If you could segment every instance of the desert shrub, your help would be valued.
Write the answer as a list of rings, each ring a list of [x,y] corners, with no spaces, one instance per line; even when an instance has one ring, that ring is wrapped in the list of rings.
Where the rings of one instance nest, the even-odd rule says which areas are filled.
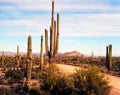
[[[0,95],[16,95],[14,91],[11,89],[2,87],[1,89],[0,87]]]
[[[50,65],[43,74],[42,76],[43,84],[41,86],[42,93],[44,93],[44,95],[71,95],[70,92],[71,94],[71,89],[68,84],[69,84],[69,82],[67,78],[68,77],[63,76],[58,74],[58,70],[56,66],[52,65]]]
[[[113,70],[119,70],[120,72],[120,59],[119,58],[117,59],[113,59],[113,66],[112,64],[113,68],[112,66]]]
[[[5,67],[10,68],[12,65],[12,68],[15,64],[15,58],[14,57],[6,56],[5,63]]]
[[[29,95],[42,95],[40,89],[38,88],[32,88],[29,93]]]
[[[3,82],[3,78],[0,78],[0,85],[5,84]]]
[[[95,67],[89,67],[88,69],[84,70],[76,70],[76,74],[75,72],[73,76],[73,81],[75,89],[76,89],[75,93],[78,95],[109,95],[110,89],[111,91],[111,86],[108,85],[108,81],[107,78],[106,80],[104,76],[97,67],[93,66]]]
[[[5,77],[11,80],[9,80],[10,84],[11,84],[15,82],[20,82],[21,79],[23,79],[24,75],[22,71],[20,70],[9,70],[5,73]]]

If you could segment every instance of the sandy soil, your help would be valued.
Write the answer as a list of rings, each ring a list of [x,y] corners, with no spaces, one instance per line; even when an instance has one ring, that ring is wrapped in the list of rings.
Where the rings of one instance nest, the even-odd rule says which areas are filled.
[[[110,93],[110,95],[120,95],[120,78],[118,77],[106,74],[104,75],[109,79],[110,83],[110,84],[113,88]],[[74,73],[76,69],[78,69],[80,68],[76,66],[72,66],[63,64],[56,64],[59,69],[63,72],[65,73],[63,74],[70,74]]]

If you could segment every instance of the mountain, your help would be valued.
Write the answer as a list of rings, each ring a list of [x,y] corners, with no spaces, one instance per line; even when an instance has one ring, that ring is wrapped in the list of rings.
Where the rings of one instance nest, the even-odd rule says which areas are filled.
[[[77,51],[72,51],[70,52],[66,52],[60,55],[61,56],[76,56],[80,57],[84,56],[84,55]]]
[[[59,57],[70,56],[75,56],[82,57],[86,57],[86,55],[84,55],[77,51],[70,51],[72,52],[59,53],[58,54]],[[16,52],[7,52],[7,51],[3,53],[7,56],[15,56],[16,54]],[[35,57],[39,57],[40,54],[38,53],[33,53],[34,58]],[[27,54],[24,52],[20,52],[21,55],[25,56]],[[2,55],[2,51],[0,51],[0,57]]]
[[[15,52],[8,52],[6,51],[5,50],[4,55],[11,56],[15,56]],[[3,52],[1,50],[0,52],[0,56],[1,56]]]

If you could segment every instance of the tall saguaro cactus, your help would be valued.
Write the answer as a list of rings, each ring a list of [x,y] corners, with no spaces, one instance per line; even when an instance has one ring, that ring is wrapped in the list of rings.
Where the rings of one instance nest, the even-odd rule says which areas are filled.
[[[3,69],[5,61],[5,56],[3,51],[1,57],[1,61],[2,65],[1,63]]]
[[[50,49],[48,49],[48,31],[49,30],[45,29],[45,49],[46,47],[45,51],[46,49],[46,54],[49,58],[49,63],[51,64],[53,62],[53,58],[55,58],[58,52],[59,42],[59,13],[57,13],[57,24],[56,26],[56,21],[54,21],[54,1],[52,1],[52,18],[50,30]]]
[[[110,71],[112,67],[112,45],[109,45],[109,59]]]
[[[17,53],[16,58],[17,64],[17,68],[19,68],[20,64],[21,56],[20,58],[19,49],[19,45],[17,45]]]
[[[43,56],[43,36],[41,36],[41,45],[40,58],[40,69],[42,70],[43,65],[44,61]]]
[[[27,70],[26,75],[26,84],[29,89],[31,82],[31,77],[32,63],[32,38],[29,34],[28,39],[28,43],[27,56],[26,69]]]
[[[109,67],[109,55],[108,46],[106,46],[106,66],[108,70],[110,70]]]
[[[112,45],[110,45],[106,47],[106,64],[109,72],[111,70],[112,66]]]

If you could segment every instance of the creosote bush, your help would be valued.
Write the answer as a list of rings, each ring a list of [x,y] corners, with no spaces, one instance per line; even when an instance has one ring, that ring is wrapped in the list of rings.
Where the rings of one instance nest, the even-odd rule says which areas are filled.
[[[5,73],[5,77],[9,79],[8,83],[9,82],[11,84],[16,82],[20,82],[20,80],[22,80],[24,76],[23,72],[20,70],[9,70]]]
[[[58,68],[54,65],[51,64],[49,67],[48,66],[42,76],[43,84],[41,86],[42,93],[44,93],[44,95],[71,95],[70,92],[71,94],[71,90],[69,86],[69,82],[68,78],[57,73],[60,73],[58,72]]]
[[[109,93],[112,87],[108,85],[109,82],[108,81],[96,66],[92,67],[88,67],[88,69],[84,70],[76,70],[76,73],[74,73],[73,78],[74,88],[76,89],[75,93],[78,95],[109,95]]]

